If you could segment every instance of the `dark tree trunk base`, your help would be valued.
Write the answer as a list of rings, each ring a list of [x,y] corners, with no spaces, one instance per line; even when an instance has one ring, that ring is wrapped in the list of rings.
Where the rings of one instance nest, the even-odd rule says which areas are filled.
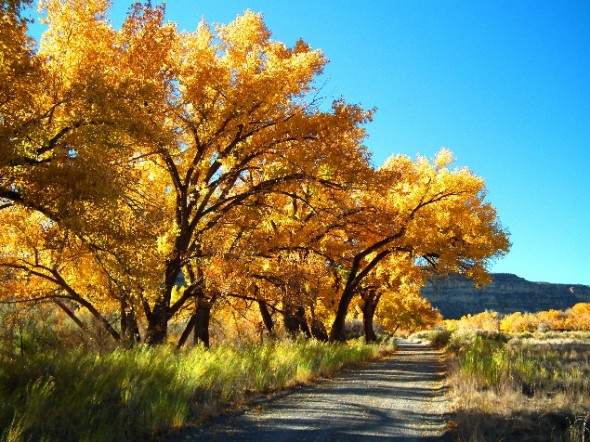
[[[271,337],[275,337],[274,328],[274,323],[266,302],[262,301],[258,301],[258,304],[265,328],[267,329],[268,333]]]
[[[210,313],[211,307],[203,303],[199,303],[196,314],[196,322],[194,328],[194,343],[197,344],[202,343],[207,350],[210,346],[209,326],[210,320]]]

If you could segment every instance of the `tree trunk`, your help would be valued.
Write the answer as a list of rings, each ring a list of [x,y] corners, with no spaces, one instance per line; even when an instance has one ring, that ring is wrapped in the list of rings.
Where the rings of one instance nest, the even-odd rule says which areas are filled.
[[[299,321],[295,314],[291,313],[288,307],[283,311],[283,321],[284,327],[288,335],[293,338],[297,336],[299,328]]]
[[[192,314],[181,336],[177,345],[177,348],[182,348],[188,338],[193,330],[194,329],[197,318],[196,314]]]
[[[163,343],[167,336],[169,315],[167,303],[160,298],[157,301],[151,313],[148,317],[148,325],[146,333],[146,343],[149,345],[155,345]]]
[[[266,302],[262,301],[258,301],[258,303],[263,322],[270,336],[273,337],[275,336],[274,329],[274,323]]]
[[[379,252],[361,271],[361,261],[372,251],[376,251],[380,247],[386,245],[395,239],[400,237],[406,231],[404,226],[400,231],[394,235],[379,242],[368,248],[363,252],[355,257],[342,295],[339,302],[337,312],[330,333],[330,341],[346,341],[345,326],[345,321],[349,306],[361,281],[370,273],[381,260],[392,252],[386,249]]]
[[[77,326],[83,330],[84,332],[88,332],[88,328],[75,314],[64,302],[57,298],[52,301],[61,308],[67,315],[69,317],[75,322]]]
[[[312,318],[312,323],[311,332],[313,337],[320,341],[326,342],[329,340],[329,336],[325,326],[324,325],[321,321],[316,318],[314,318],[313,320]]]
[[[113,338],[116,342],[120,342],[121,336],[115,329],[107,319],[89,302],[84,299],[77,297],[74,301],[86,308],[90,312],[97,322],[103,326],[106,330]]]
[[[181,348],[186,342],[192,331],[193,333],[193,342],[196,346],[201,342],[206,348],[210,348],[210,341],[209,330],[211,303],[202,300],[197,300],[196,312],[191,317],[181,336],[177,345],[177,348]]]
[[[208,302],[201,301],[198,305],[196,315],[196,321],[194,327],[194,341],[195,345],[202,343],[207,349],[210,347],[209,332],[210,315],[211,307]]]
[[[284,327],[290,337],[295,338],[301,332],[305,334],[309,338],[311,337],[311,333],[305,317],[305,311],[303,307],[298,307],[293,314],[292,310],[293,306],[286,306],[283,315]]]
[[[305,310],[303,306],[300,306],[297,310],[295,314],[297,318],[298,322],[299,330],[305,334],[307,338],[311,338],[311,334],[306,318],[305,314]]]
[[[363,318],[363,323],[365,338],[366,343],[377,341],[377,337],[374,331],[373,323],[374,315],[377,305],[376,298],[370,296],[364,300],[362,308]]]
[[[171,308],[172,291],[176,284],[177,278],[181,271],[181,262],[179,250],[184,250],[185,242],[183,238],[177,237],[175,244],[175,249],[173,253],[172,258],[167,261],[164,280],[163,284],[160,289],[154,307],[151,312],[145,312],[148,319],[148,326],[146,334],[146,343],[150,345],[156,345],[162,343],[166,340],[168,331],[168,325],[171,315]]]
[[[338,307],[330,333],[329,338],[331,342],[335,342],[339,341],[342,342],[346,340],[345,327],[345,322],[349,305],[354,295],[354,289],[351,285],[347,285],[344,290],[339,302]]]
[[[122,340],[126,346],[130,347],[140,342],[141,338],[139,328],[133,306],[129,304],[126,300],[122,299],[120,307],[121,313],[121,332]]]

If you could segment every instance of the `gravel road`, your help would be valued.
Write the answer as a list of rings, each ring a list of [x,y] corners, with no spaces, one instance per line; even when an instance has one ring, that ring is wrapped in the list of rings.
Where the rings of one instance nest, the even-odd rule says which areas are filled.
[[[388,358],[372,363],[362,369],[347,369],[336,377],[281,394],[246,411],[220,417],[203,426],[176,435],[170,442],[207,441],[253,441],[260,442],[317,441],[379,441],[386,440],[409,441],[437,441],[450,440],[445,436],[446,406],[444,379],[444,365],[442,353],[423,344],[400,340],[398,352]]]

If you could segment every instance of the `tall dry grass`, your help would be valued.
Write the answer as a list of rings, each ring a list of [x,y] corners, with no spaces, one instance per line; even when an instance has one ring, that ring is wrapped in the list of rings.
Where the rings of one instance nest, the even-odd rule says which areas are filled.
[[[345,365],[376,357],[381,348],[358,341],[347,344],[329,344],[316,341],[302,340],[219,346],[209,351],[199,348],[188,351],[178,351],[169,347],[122,349],[101,353],[95,353],[79,350],[29,354],[22,356],[0,357],[0,436],[3,441],[133,441],[147,440],[170,429],[200,422],[228,407],[235,407],[254,394],[276,390],[332,373]]]
[[[568,441],[577,442],[590,440],[590,340],[588,335],[554,334],[545,336],[541,334],[513,336],[497,333],[470,333],[452,336],[448,346],[454,354],[449,363],[449,382],[453,399],[453,409],[458,439],[462,441]]]

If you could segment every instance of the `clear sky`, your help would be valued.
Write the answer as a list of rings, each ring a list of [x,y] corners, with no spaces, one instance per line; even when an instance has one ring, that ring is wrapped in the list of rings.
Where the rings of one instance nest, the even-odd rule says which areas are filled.
[[[330,62],[325,71],[323,94],[328,101],[341,97],[350,102],[377,109],[374,121],[367,128],[370,138],[366,141],[377,167],[392,153],[421,154],[431,158],[443,145],[455,153],[457,166],[467,166],[487,181],[488,198],[497,209],[502,223],[511,233],[512,251],[493,266],[492,271],[514,273],[532,281],[590,284],[590,3],[586,0],[450,0],[368,0],[282,0],[167,0],[167,19],[178,23],[180,29],[193,31],[202,17],[209,23],[228,23],[246,9],[262,12],[274,38],[291,45],[299,38],[324,51]],[[118,27],[131,1],[113,0],[112,21]]]

